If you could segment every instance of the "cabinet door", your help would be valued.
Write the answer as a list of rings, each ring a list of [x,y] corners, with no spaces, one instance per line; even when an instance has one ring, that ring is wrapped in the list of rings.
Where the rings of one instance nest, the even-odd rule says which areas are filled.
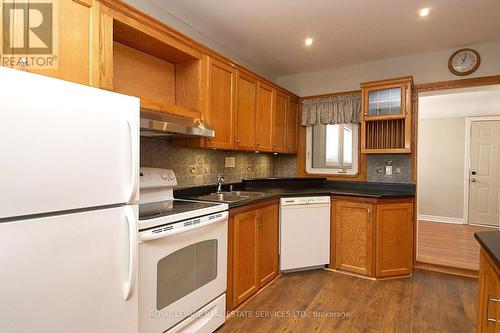
[[[215,130],[215,137],[207,140],[207,146],[224,149],[234,149],[234,109],[235,105],[234,100],[236,79],[235,81],[236,70],[232,67],[219,61],[213,59],[209,59],[208,105],[206,117],[206,121],[211,128]]]
[[[274,95],[273,88],[259,81],[257,87],[257,103],[256,132],[256,149],[260,151],[272,151],[272,129],[273,115]]]
[[[259,286],[259,282],[257,274],[258,268],[258,247],[257,210],[239,214],[234,216],[234,220],[233,269],[233,300],[232,304],[233,308],[240,304],[258,290]]]
[[[480,258],[479,285],[479,307],[478,309],[477,332],[492,333],[498,333],[500,324],[492,321],[493,320],[500,320],[500,303],[496,300],[500,299],[500,276],[493,266],[494,265],[482,249],[481,251]]]
[[[365,92],[366,104],[364,114],[365,118],[382,117],[400,116],[405,114],[405,83],[402,84],[388,85],[375,88],[368,88]]]
[[[259,210],[258,225],[257,223],[259,239],[258,245],[259,251],[259,264],[258,268],[259,286],[262,286],[266,284],[278,275],[278,205],[275,204]]]
[[[58,48],[56,64],[53,68],[42,69],[32,68],[28,67],[28,71],[65,80],[83,84],[89,84],[90,78],[90,44],[91,40],[90,36],[92,8],[94,4],[93,0],[60,0],[53,3],[57,8],[56,16],[57,14],[58,29],[57,34],[53,37],[58,39],[54,45]],[[28,58],[37,54],[30,54],[30,49],[28,48]],[[30,0],[30,6],[38,1]]]
[[[335,259],[335,268],[360,274],[371,276],[373,271],[373,260],[372,256],[373,250],[373,220],[372,215],[373,205],[371,204],[346,201],[334,201],[334,219]]]
[[[393,204],[377,204],[376,232],[376,277],[384,277],[410,274],[412,270],[412,265],[413,257],[412,253],[413,245],[413,203],[397,203]]]
[[[275,109],[273,123],[273,151],[280,152],[287,152],[286,143],[286,117],[288,106],[288,96],[282,92],[277,91],[275,101]]]
[[[298,100],[289,96],[288,105],[288,111],[286,119],[286,147],[289,153],[297,153],[297,147],[298,125],[298,119],[299,115],[298,108]]]
[[[256,99],[257,83],[256,79],[249,75],[237,71],[237,105],[236,128],[236,148],[243,150],[255,150],[255,133],[256,111]]]

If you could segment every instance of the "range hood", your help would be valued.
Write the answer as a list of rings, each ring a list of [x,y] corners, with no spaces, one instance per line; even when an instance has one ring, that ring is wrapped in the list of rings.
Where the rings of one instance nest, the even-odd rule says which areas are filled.
[[[141,111],[140,128],[141,136],[152,137],[192,136],[211,137],[215,137],[215,131],[211,129],[200,119],[174,115],[170,114],[151,111],[152,110],[142,109]]]

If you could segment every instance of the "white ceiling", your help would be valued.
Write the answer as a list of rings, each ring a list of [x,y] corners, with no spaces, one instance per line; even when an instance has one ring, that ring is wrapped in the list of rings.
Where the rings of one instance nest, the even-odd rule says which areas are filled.
[[[250,1],[236,0],[139,0],[143,2],[150,2],[187,24],[195,31],[214,41],[239,57],[253,63],[265,72],[278,76],[329,69],[381,59],[500,40],[500,0],[494,0],[347,0],[254,0]],[[417,15],[418,9],[430,6],[431,14],[423,19]],[[305,37],[314,37],[314,43],[309,49],[304,46]]]
[[[453,118],[483,116],[500,116],[500,85],[493,85],[480,87],[438,91],[420,95],[418,109],[419,119],[440,118]]]

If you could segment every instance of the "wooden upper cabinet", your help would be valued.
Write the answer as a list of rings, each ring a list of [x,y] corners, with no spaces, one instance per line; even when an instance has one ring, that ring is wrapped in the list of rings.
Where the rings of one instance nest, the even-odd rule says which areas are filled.
[[[274,115],[272,132],[273,142],[273,151],[278,152],[287,152],[288,150],[286,146],[286,122],[288,107],[288,95],[278,90],[276,93]]]
[[[277,203],[261,209],[258,219],[258,236],[259,240],[258,244],[259,262],[258,271],[259,285],[262,286],[269,282],[278,275],[279,268],[278,263],[278,224],[279,220],[278,213],[279,209]]]
[[[256,150],[263,151],[272,151],[272,129],[273,119],[274,97],[274,89],[270,86],[258,81],[257,88],[257,111],[255,131],[256,131]]]
[[[22,46],[22,54],[15,54],[27,59],[29,65],[25,66],[12,66],[12,67],[30,72],[78,83],[83,84],[90,84],[91,58],[91,24],[93,16],[98,15],[97,10],[98,5],[92,0],[75,1],[71,0],[60,0],[53,2],[54,10],[53,24],[57,24],[57,28],[53,37],[53,54],[42,54],[27,45]],[[22,22],[19,24],[13,24],[11,33],[13,37],[13,41],[22,41],[23,37],[30,33],[27,28],[23,29],[16,29],[23,26]],[[14,6],[19,2],[19,9],[25,10],[27,5],[31,7],[33,1],[14,1]],[[42,61],[47,66],[37,67],[36,64]]]
[[[297,153],[297,147],[299,119],[299,103],[298,99],[291,96],[289,96],[288,105],[288,111],[286,121],[286,147],[289,153]]]
[[[362,111],[361,134],[361,149],[362,153],[411,153],[412,144],[411,140],[412,136],[412,115],[413,111],[412,94],[413,81],[411,77],[403,77],[401,78],[371,82],[361,84],[362,92]]]
[[[113,40],[107,41],[103,47],[107,52],[103,55],[112,54],[112,59],[102,59],[102,67],[106,68],[107,76],[103,81],[111,81],[112,89],[117,92],[141,98],[141,108],[195,118],[201,118],[206,104],[206,58],[199,52],[179,42],[170,36],[151,28],[145,24],[125,16],[119,12],[109,11],[111,18],[108,37]]]
[[[373,205],[368,203],[358,202],[347,200],[333,200],[333,233],[332,238],[334,246],[331,256],[331,262],[334,262],[334,268],[364,275],[371,276],[373,272],[373,227],[374,223],[373,218]]]
[[[236,124],[235,128],[236,132],[236,136],[235,145],[236,149],[245,150],[255,150],[255,143],[256,103],[257,81],[253,76],[237,71],[236,98]]]
[[[413,254],[413,203],[382,203],[377,205],[376,230],[375,242],[376,246],[376,277],[386,277],[410,274],[412,270]]]
[[[240,304],[258,290],[259,286],[258,269],[258,216],[258,210],[253,210],[248,212],[235,215],[233,220],[234,226],[234,242],[232,276],[233,285],[232,294],[232,303],[234,307]]]
[[[235,96],[236,74],[235,68],[215,59],[210,58],[208,62],[208,106],[206,112],[205,119],[208,124],[215,132],[215,137],[207,140],[207,146],[223,149],[234,149],[234,129],[235,107]]]

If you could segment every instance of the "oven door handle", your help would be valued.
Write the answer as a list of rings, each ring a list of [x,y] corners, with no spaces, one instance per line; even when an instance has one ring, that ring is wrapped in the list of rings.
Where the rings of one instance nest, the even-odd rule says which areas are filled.
[[[174,229],[156,233],[154,233],[151,231],[146,232],[139,235],[140,242],[146,242],[160,239],[191,231],[202,228],[220,222],[227,220],[228,216],[228,211],[221,212],[221,216],[208,221],[193,225]]]

